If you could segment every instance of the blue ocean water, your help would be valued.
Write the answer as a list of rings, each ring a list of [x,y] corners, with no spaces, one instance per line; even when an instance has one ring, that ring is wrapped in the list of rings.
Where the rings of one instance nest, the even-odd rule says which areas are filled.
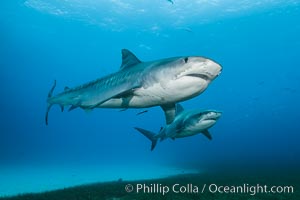
[[[38,0],[1,1],[0,24],[0,61],[1,91],[0,136],[0,189],[3,195],[29,191],[21,187],[13,191],[4,189],[8,183],[13,184],[29,171],[17,169],[32,168],[29,173],[39,172],[38,167],[43,175],[54,169],[63,171],[54,176],[63,177],[62,173],[67,172],[66,167],[75,168],[79,176],[85,177],[87,168],[92,166],[95,171],[106,165],[106,172],[121,171],[120,177],[135,177],[135,169],[140,169],[150,165],[158,168],[164,166],[183,169],[196,169],[203,171],[226,167],[268,166],[277,169],[299,166],[300,100],[300,62],[299,58],[300,46],[300,1],[295,0],[251,1],[200,1],[174,0],[174,4],[164,0],[146,1],[137,1],[113,0],[109,1],[75,0],[54,1]],[[160,107],[148,108],[149,112],[142,115],[136,115],[140,110],[129,110],[122,112],[116,109],[96,109],[89,113],[79,110],[61,113],[59,106],[53,108],[49,114],[49,125],[45,126],[44,119],[47,93],[56,79],[57,87],[53,93],[62,91],[65,86],[73,87],[117,71],[121,63],[121,51],[124,47],[130,50],[140,59],[146,61],[169,57],[185,55],[199,55],[211,58],[223,66],[222,74],[213,82],[203,94],[181,104],[187,109],[215,109],[223,112],[222,117],[211,130],[213,140],[209,141],[201,135],[175,140],[169,140],[159,143],[154,151],[150,152],[150,141],[132,128],[136,126],[157,132],[164,123],[164,117]],[[44,182],[47,177],[37,176],[35,183]],[[61,179],[52,178],[52,183],[60,186]],[[101,173],[95,181],[105,181]],[[18,172],[18,176],[9,176]]]

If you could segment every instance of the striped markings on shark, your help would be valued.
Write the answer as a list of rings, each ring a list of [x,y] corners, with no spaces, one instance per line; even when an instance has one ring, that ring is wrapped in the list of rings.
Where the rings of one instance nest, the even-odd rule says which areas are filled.
[[[162,141],[166,139],[166,138],[170,138],[174,140],[177,138],[189,137],[201,133],[205,136],[211,141],[212,137],[208,129],[215,125],[217,121],[221,116],[221,112],[213,110],[191,110],[185,111],[180,104],[176,104],[176,114],[175,118],[173,122],[160,129],[159,133],[156,134],[150,131],[137,127],[134,128],[141,133],[151,141],[151,151],[153,151],[157,144],[158,140]]]
[[[175,117],[175,107],[176,103],[190,99],[204,92],[210,83],[221,73],[222,67],[217,63],[207,58],[199,56],[186,56],[167,58],[153,61],[143,62],[127,49],[122,49],[122,63],[119,71],[73,88],[66,87],[64,91],[56,95],[52,95],[56,86],[56,80],[48,94],[47,103],[47,108],[45,117],[46,125],[48,124],[48,114],[52,106],[56,104],[60,106],[63,112],[65,106],[70,106],[69,111],[79,108],[90,111],[96,108],[116,108],[120,109],[139,108],[147,108],[155,106],[159,106],[163,109],[165,116],[166,124],[172,123]]]

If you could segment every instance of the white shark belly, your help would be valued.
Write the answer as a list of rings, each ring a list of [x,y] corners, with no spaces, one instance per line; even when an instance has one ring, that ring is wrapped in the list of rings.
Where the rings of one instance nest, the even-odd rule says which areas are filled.
[[[181,131],[181,132],[176,134],[175,138],[181,138],[186,137],[193,136],[200,133],[200,131],[195,131],[183,130],[185,131]]]
[[[176,138],[192,136],[202,132],[208,129],[213,126],[216,122],[215,120],[207,120],[204,122],[198,122],[195,124],[194,125],[185,127],[185,129],[181,131],[181,132],[176,135]]]
[[[171,103],[177,103],[198,95],[206,89],[208,85],[208,81],[195,77],[190,76],[186,76],[179,79],[165,83],[165,82],[156,83],[152,85],[147,87],[143,87],[139,88],[134,91],[132,96],[127,97],[123,98],[114,98],[109,100],[98,106],[98,107],[105,108],[142,108],[156,106]]]

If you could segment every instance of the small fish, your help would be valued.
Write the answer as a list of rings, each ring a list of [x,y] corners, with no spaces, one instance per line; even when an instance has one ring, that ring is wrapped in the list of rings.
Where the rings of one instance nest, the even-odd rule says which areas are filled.
[[[144,113],[147,113],[148,111],[149,110],[145,110],[143,111],[142,111],[136,114],[136,115],[140,115]]]
[[[182,27],[181,29],[187,32],[192,33],[193,33],[193,30],[191,28],[187,27]]]

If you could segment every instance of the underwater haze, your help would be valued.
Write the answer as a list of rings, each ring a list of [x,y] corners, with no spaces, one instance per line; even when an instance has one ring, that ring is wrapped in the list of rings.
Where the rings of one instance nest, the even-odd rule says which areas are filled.
[[[300,22],[300,0],[262,0],[258,1],[240,0],[199,0],[195,1],[175,0],[173,4],[166,0],[139,1],[135,0],[11,0],[0,2],[0,93],[0,196],[12,195],[29,192],[38,192],[87,183],[121,179],[128,180],[163,177],[178,173],[199,172],[204,173],[210,170],[264,168],[272,170],[288,170],[300,167],[300,113]],[[159,142],[154,150],[150,152],[151,142],[132,127],[141,127],[157,133],[165,123],[163,111],[158,107],[143,109],[129,109],[122,112],[118,109],[95,109],[91,112],[87,113],[80,109],[62,113],[59,106],[53,106],[49,114],[49,126],[44,123],[47,95],[55,79],[57,84],[54,94],[63,91],[65,86],[73,87],[96,79],[119,70],[121,63],[121,52],[124,48],[129,49],[142,61],[150,61],[169,57],[194,55],[207,57],[221,64],[223,68],[222,72],[211,84],[203,94],[182,103],[184,109],[210,109],[222,111],[222,116],[210,131],[213,139],[210,141],[201,134],[189,137]],[[149,110],[140,115],[136,113]]]

